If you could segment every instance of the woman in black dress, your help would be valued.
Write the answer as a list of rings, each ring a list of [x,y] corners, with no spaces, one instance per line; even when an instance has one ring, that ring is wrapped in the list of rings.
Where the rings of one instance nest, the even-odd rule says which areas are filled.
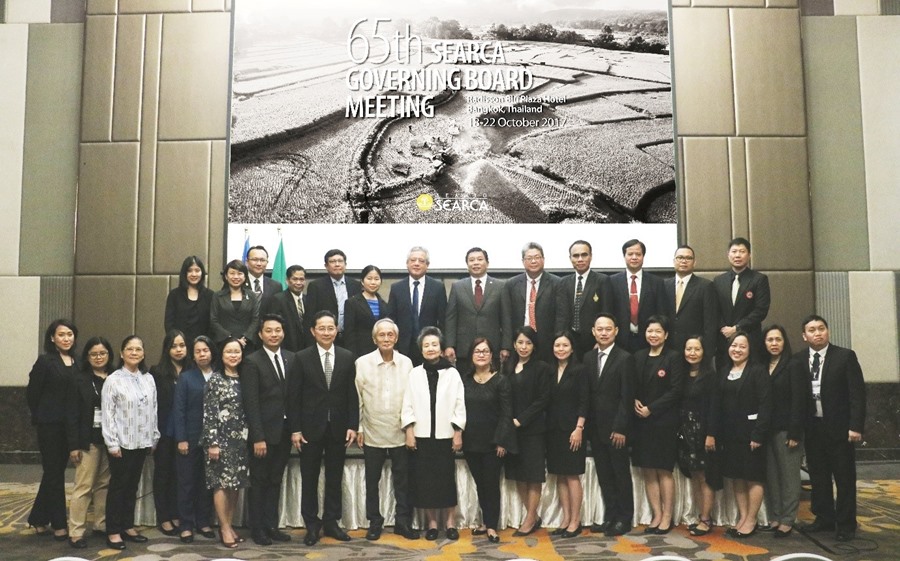
[[[686,374],[683,378],[683,398],[681,404],[681,421],[678,438],[678,463],[681,470],[690,480],[693,503],[698,507],[698,522],[687,527],[691,536],[702,536],[708,534],[712,527],[711,513],[714,502],[715,492],[723,487],[717,464],[717,459],[713,452],[707,450],[714,446],[708,431],[708,422],[717,380],[715,372],[711,364],[712,356],[706,355],[702,336],[689,336],[683,349]]]
[[[645,329],[645,337],[650,348],[637,351],[634,355],[636,370],[634,411],[637,418],[633,429],[632,466],[641,468],[647,496],[653,515],[650,523],[644,530],[644,534],[666,534],[673,528],[674,484],[673,471],[677,457],[677,432],[679,424],[679,409],[682,387],[682,358],[676,351],[665,349],[665,343],[668,337],[668,320],[663,316],[650,316]]]
[[[225,283],[222,289],[213,296],[210,311],[210,337],[217,343],[222,344],[228,337],[234,337],[241,343],[247,354],[253,350],[253,342],[258,330],[260,313],[260,302],[258,294],[252,291],[247,283],[248,270],[245,264],[239,260],[232,260],[226,266],[222,274]]]
[[[533,358],[537,353],[537,334],[530,326],[520,326],[514,333],[514,345],[517,358],[506,361],[507,367],[513,390],[513,422],[517,430],[519,454],[509,457],[506,466],[506,478],[515,481],[520,499],[526,510],[525,518],[513,535],[517,537],[530,535],[541,527],[541,519],[538,515],[542,485],[545,480],[546,432],[546,411],[550,396],[552,372],[545,362]]]
[[[58,319],[51,323],[44,334],[43,345],[44,354],[38,357],[31,370],[26,391],[26,398],[31,415],[32,424],[36,426],[38,444],[43,472],[41,482],[27,523],[34,527],[37,535],[50,535],[52,530],[55,539],[62,542],[68,538],[65,489],[65,474],[70,452],[66,436],[66,416],[68,397],[76,375],[76,364],[74,349],[78,330],[73,323],[65,319]]]
[[[387,303],[383,300],[378,291],[382,283],[381,270],[373,265],[369,265],[362,269],[362,292],[349,298],[345,304],[344,323],[344,339],[348,349],[352,351],[358,357],[368,354],[376,349],[372,334],[374,324],[380,319],[387,317]]]
[[[159,363],[149,369],[157,388],[157,417],[160,439],[154,452],[153,496],[156,514],[157,527],[164,535],[173,536],[178,533],[177,481],[175,469],[176,449],[177,445],[170,425],[175,388],[178,377],[188,364],[186,339],[182,331],[175,329],[167,332],[164,339]]]
[[[473,531],[473,535],[487,535],[491,543],[499,543],[498,527],[500,511],[500,476],[503,458],[509,453],[516,453],[515,429],[512,423],[512,392],[509,380],[494,369],[493,350],[487,338],[478,337],[473,342],[469,355],[472,361],[473,372],[464,378],[465,400],[467,422],[463,446],[465,459],[475,482],[482,514],[483,524]]]
[[[426,539],[432,541],[438,538],[438,520],[443,509],[447,539],[459,539],[455,518],[457,499],[455,472],[455,453],[462,449],[462,432],[466,426],[466,414],[463,383],[458,372],[442,355],[444,348],[443,336],[437,327],[427,327],[421,330],[417,342],[425,362],[411,371],[404,396],[400,422],[406,433],[406,445],[410,452],[410,489],[413,506],[424,509],[427,524]]]
[[[709,431],[722,460],[722,475],[731,479],[740,518],[734,526],[726,532],[730,537],[745,538],[756,533],[757,515],[763,500],[766,465],[764,444],[767,440],[771,407],[770,378],[763,366],[747,362],[750,356],[750,340],[746,333],[739,331],[730,338],[728,348],[729,364],[724,364],[719,373],[719,389],[715,392]]]
[[[582,367],[575,359],[573,351],[573,335],[567,331],[556,333],[553,345],[553,353],[556,360],[556,375],[552,383],[547,415],[547,472],[557,476],[557,489],[563,516],[562,525],[551,534],[569,538],[582,534],[581,511],[583,499],[583,489],[581,478],[585,471],[586,452],[583,440],[584,426],[588,408],[589,386]]]
[[[772,325],[764,331],[764,342],[769,360],[768,369],[772,386],[772,412],[771,435],[767,445],[767,479],[765,491],[765,498],[770,525],[767,530],[775,532],[775,537],[786,537],[793,529],[799,504],[801,485],[799,475],[803,453],[802,441],[804,436],[807,400],[807,381],[804,375],[805,369],[791,368],[791,348],[784,326]]]
[[[208,335],[210,331],[210,310],[214,292],[205,285],[207,273],[202,259],[197,256],[188,256],[182,264],[179,276],[179,285],[169,292],[166,302],[164,324],[166,333],[176,329],[183,333],[186,342],[193,341],[198,335]]]

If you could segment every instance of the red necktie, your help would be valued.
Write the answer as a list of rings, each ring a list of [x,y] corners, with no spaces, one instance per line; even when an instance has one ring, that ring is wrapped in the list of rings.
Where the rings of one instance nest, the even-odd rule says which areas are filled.
[[[633,325],[638,325],[638,316],[639,304],[636,280],[636,275],[631,275],[630,296],[630,323]]]
[[[531,283],[528,306],[529,326],[536,331],[537,330],[535,312],[535,305],[537,292],[536,285],[536,280],[532,280]]]
[[[483,302],[483,289],[481,285],[481,280],[476,278],[475,283],[474,296],[476,308],[481,309]]]

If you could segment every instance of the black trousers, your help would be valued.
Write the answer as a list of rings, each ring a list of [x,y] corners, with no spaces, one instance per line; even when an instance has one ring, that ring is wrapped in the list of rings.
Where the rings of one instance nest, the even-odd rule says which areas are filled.
[[[36,426],[39,450],[41,454],[42,478],[31,512],[28,518],[28,524],[35,526],[45,526],[49,524],[55,529],[65,529],[67,522],[65,487],[65,471],[68,463],[69,453],[65,427],[64,423],[41,423]]]
[[[302,484],[301,489],[301,513],[306,527],[310,529],[319,527],[323,523],[335,523],[342,518],[342,479],[346,448],[342,439],[334,438],[331,434],[331,426],[329,422],[322,439],[304,444],[300,455]],[[319,518],[318,485],[323,458],[325,475],[324,512],[322,518]]]
[[[501,459],[497,457],[496,451],[482,453],[476,452],[464,452],[465,459],[476,485],[478,501],[482,511],[483,522],[486,528],[498,530],[501,497],[500,488],[500,476],[503,464]]]
[[[179,531],[189,531],[210,526],[212,507],[212,491],[207,488],[205,474],[205,451],[202,447],[194,445],[189,448],[188,454],[184,455],[176,452],[175,464],[178,484],[177,496],[178,500]]]
[[[821,420],[814,420],[808,429],[805,445],[811,485],[811,510],[817,519],[826,524],[834,523],[837,531],[846,532],[853,532],[857,529],[856,508],[856,480],[855,449],[852,443],[848,442],[846,435],[839,440],[828,434]],[[832,479],[837,492],[835,498],[832,489]]]
[[[267,452],[265,457],[257,458],[253,453],[253,446],[251,442],[249,452],[250,486],[248,493],[249,525],[252,531],[258,531],[279,528],[279,502],[284,471],[288,462],[291,448],[290,434],[285,430],[277,444],[267,444]]]
[[[150,448],[131,450],[120,448],[122,455],[121,459],[109,455],[110,473],[110,480],[106,505],[106,526],[108,535],[120,534],[134,527],[134,515],[137,493],[142,474],[144,462]]]
[[[598,481],[604,506],[604,522],[623,522],[630,526],[634,516],[633,487],[630,469],[630,461],[628,448],[624,447],[620,449],[613,447],[607,435],[592,435],[590,439]]]
[[[409,494],[409,463],[408,452],[405,446],[390,448],[378,448],[364,445],[363,449],[366,478],[366,515],[372,526],[383,526],[384,518],[380,510],[380,497],[379,486],[385,461],[390,458],[392,466],[391,475],[396,505],[395,518],[395,525],[404,525],[411,528],[412,518],[412,509]]]
[[[177,447],[176,442],[171,437],[161,436],[154,453],[154,464],[153,487],[154,502],[157,524],[178,519],[177,496],[177,481],[175,467],[175,459]]]

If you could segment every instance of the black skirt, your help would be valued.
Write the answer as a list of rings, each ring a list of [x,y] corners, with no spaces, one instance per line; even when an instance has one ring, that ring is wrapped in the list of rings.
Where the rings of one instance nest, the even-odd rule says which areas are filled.
[[[761,483],[765,483],[766,477],[766,451],[765,444],[756,449],[751,451],[749,439],[725,439],[721,444],[720,456],[722,460],[721,472],[724,477],[734,479],[739,479]]]
[[[546,456],[547,460],[547,472],[556,475],[581,475],[585,473],[586,451],[586,439],[582,438],[582,445],[575,453],[570,449],[569,442],[570,433],[557,429],[552,429],[546,434],[547,450]]]
[[[520,482],[537,483],[543,483],[546,477],[545,464],[546,450],[545,433],[518,435],[519,445],[519,454],[508,456],[505,467],[506,479]]]
[[[649,419],[641,419],[636,422],[632,433],[633,437],[632,450],[632,463],[634,467],[673,471],[677,459],[678,425],[674,423],[654,423]]]
[[[410,488],[413,507],[422,508],[444,508],[457,506],[457,495],[455,465],[455,454],[452,449],[452,439],[443,439],[421,438],[416,437],[416,443],[417,451],[410,453]]]

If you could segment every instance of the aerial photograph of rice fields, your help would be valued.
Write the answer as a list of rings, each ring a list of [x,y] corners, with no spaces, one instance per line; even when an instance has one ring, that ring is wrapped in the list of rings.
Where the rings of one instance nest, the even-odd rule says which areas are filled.
[[[228,220],[233,223],[286,224],[419,223],[499,224],[510,223],[676,223],[675,174],[668,23],[665,0],[584,0],[566,4],[558,0],[511,0],[493,8],[476,1],[339,0],[313,5],[285,0],[235,0]]]

